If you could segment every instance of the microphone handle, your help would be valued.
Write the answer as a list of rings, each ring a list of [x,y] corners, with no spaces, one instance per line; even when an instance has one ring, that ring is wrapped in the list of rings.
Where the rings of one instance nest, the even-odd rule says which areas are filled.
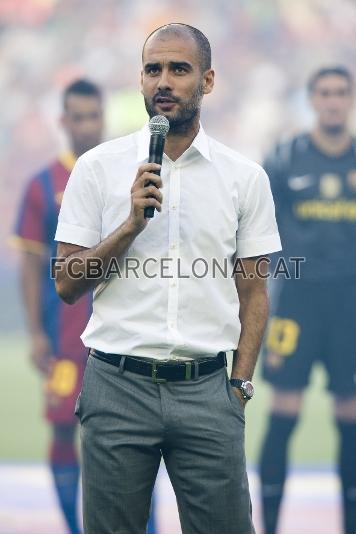
[[[165,141],[165,137],[161,135],[156,134],[152,134],[150,140],[149,152],[149,156],[148,163],[157,163],[161,165],[162,163],[163,154]],[[153,218],[155,209],[152,205],[144,209],[144,218]],[[160,170],[152,171],[153,174],[160,176]],[[145,186],[156,185],[152,182],[148,182]]]

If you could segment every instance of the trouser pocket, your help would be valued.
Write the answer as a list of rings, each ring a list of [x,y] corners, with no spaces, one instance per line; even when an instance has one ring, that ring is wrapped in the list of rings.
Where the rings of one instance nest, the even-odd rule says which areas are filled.
[[[80,420],[80,406],[81,392],[80,392],[77,398],[75,405],[74,413]]]

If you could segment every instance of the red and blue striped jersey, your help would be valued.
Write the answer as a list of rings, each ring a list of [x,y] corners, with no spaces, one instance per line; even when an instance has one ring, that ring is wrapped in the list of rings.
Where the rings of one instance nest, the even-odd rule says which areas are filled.
[[[91,294],[84,295],[75,305],[68,305],[61,300],[56,293],[54,281],[50,276],[50,258],[56,256],[57,244],[54,239],[62,196],[75,161],[74,155],[67,153],[31,179],[27,187],[20,206],[14,239],[14,243],[22,250],[40,254],[44,256],[42,276],[41,309],[43,327],[51,341],[54,355],[65,357],[75,360],[81,360],[86,357],[87,351],[80,339],[81,334],[86,326],[90,316],[92,298]]]

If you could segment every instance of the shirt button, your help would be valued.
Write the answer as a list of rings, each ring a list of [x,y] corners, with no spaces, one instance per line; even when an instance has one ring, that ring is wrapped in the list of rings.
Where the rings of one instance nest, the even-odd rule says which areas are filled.
[[[172,205],[171,209],[174,210],[176,210],[176,205]]]
[[[176,249],[176,244],[172,244],[171,247],[171,249],[174,249],[172,250]]]
[[[171,287],[174,287],[172,288],[176,287],[177,284],[174,282],[172,282],[171,285]]]

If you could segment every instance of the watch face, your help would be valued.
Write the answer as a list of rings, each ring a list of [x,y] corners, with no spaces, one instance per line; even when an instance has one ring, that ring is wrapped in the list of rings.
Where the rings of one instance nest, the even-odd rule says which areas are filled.
[[[253,384],[249,381],[245,381],[243,385],[243,388],[245,393],[248,398],[252,398],[254,394],[254,389]]]

